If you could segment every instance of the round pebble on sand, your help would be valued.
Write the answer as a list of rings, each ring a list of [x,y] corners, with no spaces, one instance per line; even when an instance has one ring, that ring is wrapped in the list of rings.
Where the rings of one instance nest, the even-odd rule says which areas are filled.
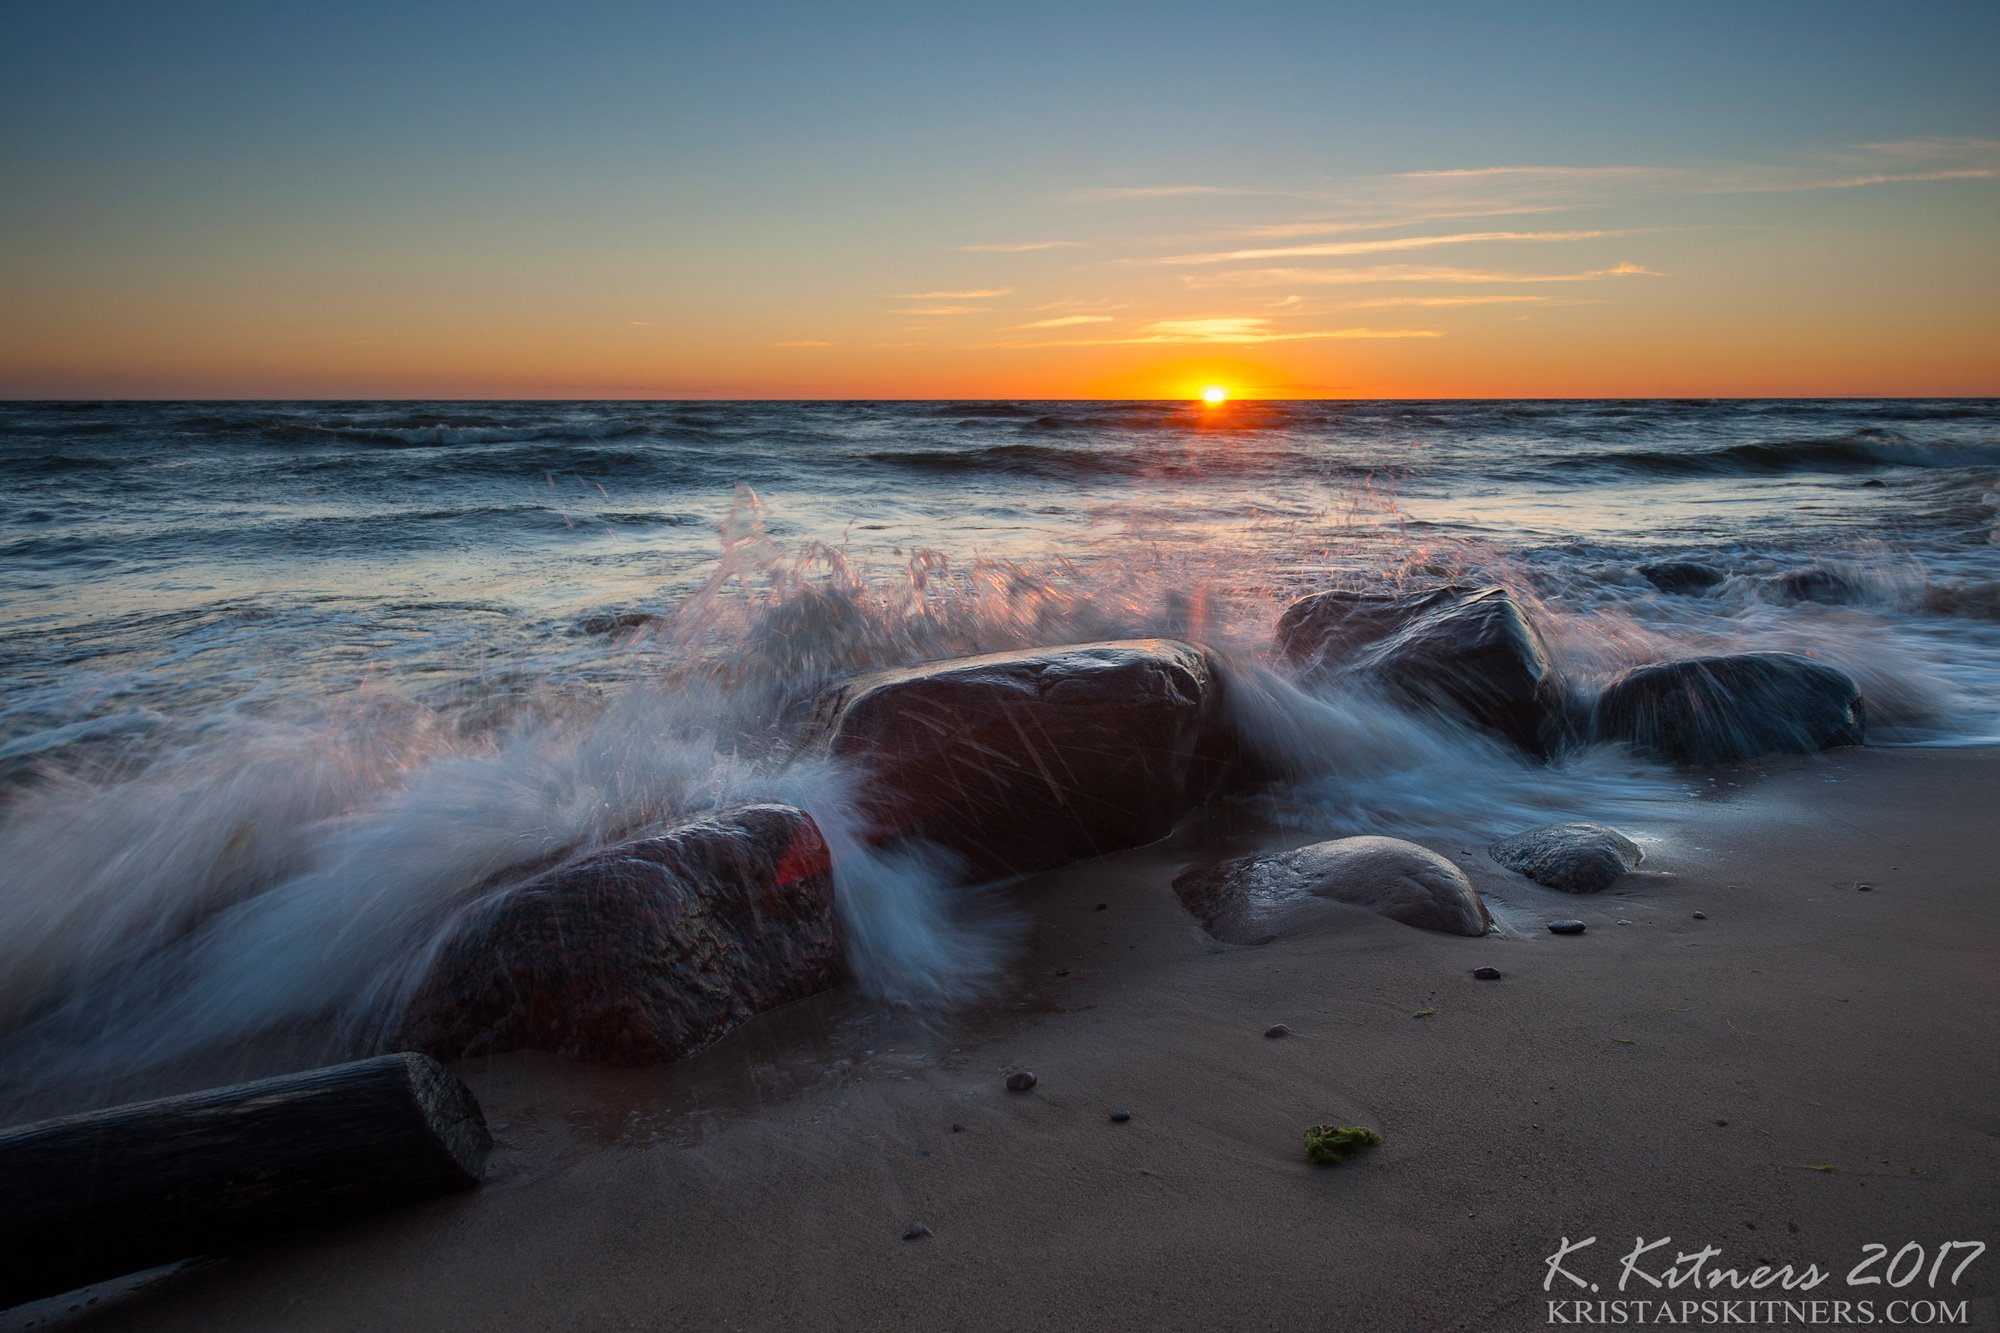
[[[1025,1092],[1035,1087],[1038,1081],[1036,1076],[1033,1072],[1026,1070],[1017,1070],[1007,1075],[1006,1086],[1009,1091],[1016,1092]]]

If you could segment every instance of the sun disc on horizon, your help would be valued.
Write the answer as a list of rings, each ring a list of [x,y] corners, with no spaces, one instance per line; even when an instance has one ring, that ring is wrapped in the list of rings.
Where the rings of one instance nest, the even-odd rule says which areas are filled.
[[[1230,394],[1226,387],[1212,385],[1202,389],[1200,397],[1205,403],[1211,405],[1218,405],[1228,400]]]

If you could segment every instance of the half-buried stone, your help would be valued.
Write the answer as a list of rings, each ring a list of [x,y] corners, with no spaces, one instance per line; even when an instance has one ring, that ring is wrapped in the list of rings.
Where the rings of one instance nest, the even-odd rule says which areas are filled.
[[[1451,861],[1419,845],[1386,837],[1364,836],[1322,842],[1280,854],[1237,859],[1182,874],[1173,885],[1183,905],[1216,938],[1239,944],[1265,943],[1315,908],[1316,900],[1330,900],[1366,908],[1411,926],[1467,936],[1484,935],[1492,919],[1468,879]]]
[[[1807,753],[1864,742],[1864,703],[1857,683],[1843,671],[1812,659],[1786,653],[1759,652],[1681,660],[1633,668],[1614,680],[1599,697],[1592,716],[1593,739],[1625,742],[1640,754],[1689,766],[1736,762],[1770,754]]]
[[[1642,862],[1643,852],[1637,844],[1615,830],[1593,823],[1567,823],[1537,827],[1493,843],[1487,850],[1496,862],[1538,883],[1569,893],[1595,893],[1604,889]]]
[[[1282,616],[1277,631],[1279,652],[1310,683],[1350,679],[1371,682],[1419,706],[1440,710],[1496,733],[1535,756],[1548,759],[1564,749],[1572,734],[1570,693],[1540,634],[1519,603],[1504,588],[1449,585],[1411,595],[1328,591],[1295,602]]]
[[[1179,641],[1148,639],[986,655],[867,675],[843,683],[821,705],[830,753],[854,763],[865,773],[865,809],[882,840],[915,839],[953,852],[971,876],[983,878],[1030,872],[1157,840],[1182,816],[1244,771],[1223,708],[1223,677],[1207,651]]]
[[[756,1014],[832,986],[842,972],[828,849],[812,819],[791,807],[757,804],[574,860],[471,907],[449,933],[407,1011],[399,1044],[445,1059],[526,1048],[619,1065],[667,1062],[701,1049]]]

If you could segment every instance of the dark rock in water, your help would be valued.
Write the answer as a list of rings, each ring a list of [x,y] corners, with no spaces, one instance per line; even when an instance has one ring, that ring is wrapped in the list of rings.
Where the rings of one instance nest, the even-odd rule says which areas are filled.
[[[1670,594],[1699,595],[1724,582],[1727,576],[1724,572],[1704,563],[1690,560],[1670,560],[1643,564],[1637,567],[1637,572],[1661,592]]]
[[[627,1066],[673,1060],[706,1046],[753,1015],[832,986],[841,969],[828,850],[811,818],[790,807],[759,804],[577,859],[472,907],[450,933],[408,1008],[398,1044],[447,1059],[527,1048]]]
[[[665,618],[659,614],[636,611],[594,613],[577,622],[577,629],[583,634],[597,636],[616,634],[663,623]]]
[[[1035,1087],[1038,1081],[1037,1077],[1033,1072],[1025,1070],[1016,1070],[1008,1075],[1005,1081],[1005,1085],[1008,1090],[1014,1092],[1025,1092]]]
[[[1602,890],[1639,864],[1644,855],[1638,845],[1613,829],[1592,823],[1569,823],[1537,827],[1494,843],[1487,849],[1496,862],[1538,883],[1570,893],[1594,893]]]
[[[1784,653],[1762,652],[1682,660],[1634,668],[1614,680],[1598,699],[1591,721],[1594,739],[1628,742],[1639,753],[1691,765],[1719,764],[1779,753],[1810,753],[1838,746],[1864,743],[1864,707],[1858,686],[1845,672],[1811,659]]]
[[[1264,1033],[1264,1037],[1274,1039],[1291,1035],[1293,1031],[1287,1024],[1279,1023],[1268,1027]]]
[[[913,1221],[908,1226],[902,1237],[905,1241],[911,1241],[935,1237],[933,1231],[925,1224],[920,1221]]]
[[[1401,595],[1328,591],[1296,601],[1282,616],[1277,630],[1279,651],[1309,681],[1348,678],[1373,682],[1406,700],[1453,715],[1497,733],[1535,756],[1550,758],[1567,744],[1572,731],[1570,694],[1541,637],[1523,609],[1506,589],[1450,585],[1419,594]]]
[[[1886,488],[1886,482],[1879,478],[1871,478],[1861,483],[1862,488],[1871,489],[1875,489]]]
[[[1586,929],[1585,922],[1569,919],[1549,923],[1547,928],[1552,933],[1560,935],[1578,935],[1584,933]]]
[[[887,836],[920,839],[955,852],[975,874],[991,876],[1032,871],[1157,840],[1185,813],[1220,789],[1236,761],[1232,733],[1223,716],[1220,667],[1205,651],[1185,643],[1153,639],[989,655],[864,676],[842,684],[823,703],[832,754],[862,764],[870,777],[867,811]]]
[[[1235,943],[1267,942],[1286,919],[1318,897],[1365,907],[1412,926],[1470,936],[1484,935],[1491,918],[1467,878],[1448,859],[1413,843],[1370,835],[1323,842],[1276,855],[1244,858],[1185,873],[1173,885],[1184,906],[1216,937]]]
[[[1475,979],[1486,980],[1500,979],[1503,975],[1499,969],[1489,966],[1482,966],[1472,970],[1472,975]]]
[[[1132,1117],[1130,1112],[1125,1110],[1113,1110],[1109,1116],[1109,1120],[1114,1123],[1124,1123],[1129,1122]]]
[[[1820,567],[1787,572],[1771,580],[1769,586],[1778,594],[1792,601],[1845,604],[1861,600],[1865,597],[1865,589],[1857,580],[1843,573]]]

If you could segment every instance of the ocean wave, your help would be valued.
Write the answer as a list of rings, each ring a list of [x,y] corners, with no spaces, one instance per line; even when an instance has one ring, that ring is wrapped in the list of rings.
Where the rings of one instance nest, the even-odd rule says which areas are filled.
[[[1653,448],[1543,459],[1544,466],[1566,469],[1580,467],[1668,475],[1766,475],[1812,471],[1858,471],[1882,467],[1957,468],[2000,465],[2000,440],[1918,440],[1895,432],[1869,428],[1835,435],[1744,442],[1687,450]]]

